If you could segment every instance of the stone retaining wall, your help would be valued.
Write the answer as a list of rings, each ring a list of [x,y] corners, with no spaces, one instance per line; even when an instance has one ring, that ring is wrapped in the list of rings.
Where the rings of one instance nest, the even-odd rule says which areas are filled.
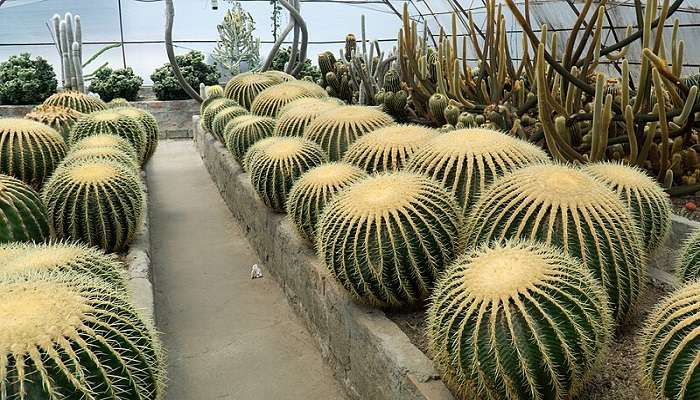
[[[128,265],[128,287],[131,299],[135,306],[141,310],[145,316],[155,321],[154,297],[150,256],[151,252],[150,231],[150,223],[148,201],[148,190],[146,184],[146,177],[145,172],[141,172],[142,188],[146,196],[146,206],[144,211],[142,227],[137,237],[131,245],[126,256],[126,261]]]

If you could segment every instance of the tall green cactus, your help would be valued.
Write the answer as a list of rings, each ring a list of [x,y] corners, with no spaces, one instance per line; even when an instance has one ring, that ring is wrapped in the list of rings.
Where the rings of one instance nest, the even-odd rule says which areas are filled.
[[[125,115],[115,110],[106,110],[86,115],[77,122],[70,135],[70,142],[71,146],[84,138],[96,135],[107,134],[115,135],[126,139],[134,148],[138,156],[139,164],[144,165],[147,149],[147,140],[145,131],[143,125],[137,120],[131,117]]]
[[[49,271],[18,274],[0,274],[0,348],[2,397],[9,399],[31,399],[54,400],[70,398],[128,400],[132,399],[163,400],[165,393],[164,382],[165,372],[163,354],[152,323],[143,319],[130,303],[125,293],[115,291],[113,287],[96,278],[85,275],[55,271]]]
[[[60,238],[75,240],[98,247],[108,252],[118,252],[124,250],[134,239],[142,223],[143,212],[145,207],[145,198],[138,176],[126,166],[113,162],[104,160],[78,162],[58,170],[47,183],[41,195],[47,207],[50,224],[55,235]]]
[[[66,142],[68,141],[70,131],[82,114],[70,108],[58,106],[37,105],[30,113],[26,114],[25,118],[39,122],[49,126],[59,132]]]
[[[427,330],[432,354],[448,385],[465,399],[519,400],[542,399],[568,400],[581,393],[584,381],[599,359],[609,340],[612,322],[604,290],[579,259],[567,256],[558,248],[540,243],[510,241],[477,248],[469,252],[450,265],[436,286],[428,313]]]
[[[669,197],[655,181],[639,168],[617,163],[590,163],[584,167],[584,171],[603,181],[606,185],[618,193],[631,212],[641,229],[643,243],[649,255],[653,254],[663,243],[670,232],[671,226],[671,205]]]
[[[245,108],[249,110],[253,101],[258,94],[264,90],[281,82],[275,78],[263,73],[247,72],[235,76],[227,83],[224,91],[226,97],[232,99]]]
[[[218,140],[222,143],[226,143],[224,137],[226,126],[233,120],[238,117],[243,116],[248,114],[248,112],[245,108],[238,106],[230,106],[220,111],[214,118],[212,124],[212,130],[211,132],[217,140]]]
[[[486,242],[514,238],[537,240],[562,247],[568,255],[575,256],[584,261],[596,279],[601,282],[606,290],[616,322],[624,322],[634,310],[640,298],[646,278],[646,253],[640,241],[640,231],[626,207],[615,193],[601,182],[580,170],[564,165],[550,165],[542,164],[529,166],[516,170],[498,179],[482,193],[471,214],[467,227],[469,245],[474,247]]]
[[[44,105],[51,106],[60,106],[72,109],[78,112],[86,114],[106,109],[106,104],[98,98],[76,91],[62,91],[52,95],[43,102]]]
[[[301,85],[295,81],[283,83],[268,88],[259,93],[253,101],[250,108],[252,113],[256,115],[265,116],[275,118],[280,110],[286,105],[295,100],[306,97],[319,97],[317,98],[328,97],[324,90],[323,94],[313,92],[305,85]]]
[[[144,164],[148,162],[156,150],[157,148],[160,135],[158,123],[157,119],[148,111],[134,107],[118,107],[116,112],[134,119],[141,123],[144,129],[146,140],[146,149],[144,159]]]
[[[0,173],[13,176],[27,183],[37,189],[41,188],[42,184],[52,173],[67,152],[66,144],[60,134],[48,126],[32,120],[11,118],[1,118],[0,123]]]
[[[354,299],[367,304],[384,307],[404,306],[418,303],[428,296],[436,279],[444,269],[464,249],[461,212],[455,199],[436,182],[419,174],[398,172],[380,174],[362,180],[335,195],[326,206],[318,222],[316,247],[319,257],[342,286],[346,288]]]
[[[519,140],[500,132],[481,128],[474,128],[451,131],[440,135],[430,140],[415,153],[406,167],[408,171],[424,174],[440,182],[456,196],[466,215],[469,214],[480,193],[497,178],[517,168],[534,163],[547,161],[548,157],[542,149],[527,142]]]
[[[290,218],[301,238],[313,244],[316,240],[316,227],[321,214],[326,204],[335,194],[368,175],[359,168],[350,164],[338,162],[325,163],[306,172],[295,182],[288,196],[286,207]]]
[[[412,155],[430,140],[438,136],[438,132],[429,128],[417,125],[391,125],[370,132],[356,140],[349,148],[343,157],[344,161],[357,166],[370,173],[402,170]]]
[[[212,129],[212,125],[215,117],[222,111],[227,108],[232,107],[241,107],[235,101],[224,97],[218,98],[210,103],[204,110],[201,117],[201,121],[202,125],[207,132],[213,133]]]
[[[113,147],[122,152],[129,155],[137,164],[139,159],[135,149],[127,140],[119,136],[111,134],[100,134],[98,135],[90,136],[80,140],[77,142],[71,145],[70,150],[73,152],[85,149],[96,148]]]
[[[331,99],[309,98],[301,98],[288,104],[280,110],[275,127],[274,134],[277,136],[303,136],[304,130],[313,120],[326,111],[341,105]]]
[[[698,361],[700,350],[700,282],[694,281],[680,288],[663,300],[649,316],[641,336],[639,352],[643,384],[659,399],[689,400],[700,398],[700,368]]]
[[[392,117],[373,107],[361,106],[343,106],[326,111],[311,122],[304,131],[304,137],[318,143],[328,154],[331,161],[340,161],[351,144],[363,135],[376,129],[390,125],[394,122]]]
[[[245,167],[249,172],[252,184],[263,202],[269,207],[276,211],[284,212],[288,194],[295,180],[299,178],[303,173],[327,161],[327,157],[319,146],[312,142],[298,137],[277,137],[273,141],[252,156],[248,161]]]
[[[50,233],[46,208],[36,192],[24,182],[6,175],[0,174],[0,243],[15,242],[41,242],[49,238]]]
[[[254,145],[257,141],[272,135],[274,128],[275,120],[271,118],[251,115],[246,115],[235,118],[227,125],[224,132],[224,141],[227,149],[241,165],[245,168],[244,157],[249,148]]]

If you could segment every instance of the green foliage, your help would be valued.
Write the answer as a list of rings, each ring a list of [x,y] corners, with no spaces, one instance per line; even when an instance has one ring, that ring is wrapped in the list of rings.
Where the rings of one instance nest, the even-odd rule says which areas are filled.
[[[200,83],[207,85],[216,85],[220,75],[215,66],[211,65],[207,65],[204,61],[204,55],[198,51],[192,51],[184,55],[176,56],[176,59],[186,81],[193,87],[199,87]],[[159,100],[174,100],[189,99],[188,95],[180,86],[169,63],[155,70],[151,76],[153,83],[153,89],[156,95]]]
[[[97,111],[104,110],[107,108],[105,103],[98,98],[76,91],[64,91],[66,90],[54,94],[45,100],[43,104],[49,106],[60,106],[69,108],[81,113],[87,114]]]
[[[104,66],[95,71],[89,86],[89,91],[98,94],[103,101],[110,101],[116,98],[122,98],[128,101],[132,101],[137,98],[139,89],[143,83],[143,79],[135,74],[130,67],[114,70],[106,66]]]
[[[274,128],[275,120],[271,118],[251,115],[244,115],[236,118],[226,125],[224,132],[224,141],[227,148],[237,161],[245,168],[244,157],[248,151],[255,143],[264,138],[271,136]]]
[[[271,67],[272,70],[280,71],[284,71],[285,67],[289,60],[291,53],[291,47],[281,47],[272,62]],[[314,82],[317,82],[321,80],[321,72],[316,66],[312,65],[310,60],[307,58],[298,77],[300,80],[305,78],[310,79]]]
[[[147,138],[143,125],[136,119],[121,113],[116,109],[111,109],[86,115],[80,118],[71,132],[70,137],[70,144],[72,145],[85,138],[91,136],[105,134],[115,135],[126,139],[133,147],[137,153],[139,162],[143,165],[145,161],[147,153]]]
[[[15,242],[27,242],[32,241],[41,242],[48,238],[50,233],[47,216],[46,209],[38,195],[31,187],[19,180],[6,175],[0,174],[0,221],[4,221],[0,226],[0,243]]]
[[[448,385],[464,399],[515,400],[548,399],[563,400],[574,398],[580,393],[585,379],[594,367],[609,340],[612,323],[604,291],[580,260],[566,255],[558,248],[535,242],[506,242],[481,247],[466,254],[449,266],[436,285],[428,315],[427,329],[432,354]]]
[[[56,92],[57,82],[55,74],[52,67],[45,59],[38,57],[32,60],[29,53],[21,53],[23,54],[11,56],[7,61],[0,63],[0,104],[34,104],[42,102],[51,95]]]

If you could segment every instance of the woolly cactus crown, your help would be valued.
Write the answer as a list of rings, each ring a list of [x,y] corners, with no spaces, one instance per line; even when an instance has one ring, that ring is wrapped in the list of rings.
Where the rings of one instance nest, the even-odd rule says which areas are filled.
[[[43,105],[52,106],[61,106],[69,108],[81,113],[88,114],[97,111],[104,110],[107,108],[105,103],[101,100],[95,97],[87,95],[81,92],[75,91],[62,91],[52,95],[44,101]]]
[[[82,115],[81,113],[69,108],[61,106],[37,105],[30,113],[26,114],[25,118],[39,122],[49,126],[59,132],[64,139],[67,142],[70,131],[73,126]]]
[[[32,241],[41,242],[48,238],[50,234],[46,209],[44,205],[36,192],[24,182],[6,175],[0,174],[0,222],[0,243]],[[0,260],[5,255],[0,251]]]
[[[247,72],[236,75],[226,84],[225,91],[225,96],[234,100],[247,109],[249,109],[253,101],[258,94],[264,90],[279,83],[279,79],[263,73]]]
[[[301,85],[294,81],[292,82],[282,83],[268,88],[258,94],[251,105],[251,112],[256,115],[271,117],[276,117],[281,109],[292,101],[306,97],[327,97],[327,93],[321,94],[316,92],[312,92],[306,85]]]

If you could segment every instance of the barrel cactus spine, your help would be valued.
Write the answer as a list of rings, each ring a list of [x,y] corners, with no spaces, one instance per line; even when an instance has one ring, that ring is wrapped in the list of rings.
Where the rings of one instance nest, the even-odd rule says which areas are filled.
[[[612,324],[604,290],[579,259],[565,255],[559,248],[536,242],[508,241],[481,246],[467,253],[451,264],[436,285],[428,312],[427,328],[431,352],[448,385],[464,398],[511,400],[548,399],[571,399],[580,393],[586,378],[602,355],[609,341]]]
[[[132,145],[136,152],[138,157],[139,163],[143,165],[147,152],[147,139],[144,127],[139,121],[131,117],[125,115],[115,110],[105,110],[86,115],[79,119],[70,134],[70,146],[87,137],[96,135],[107,134],[115,135],[124,138]]]
[[[15,242],[41,242],[49,238],[50,234],[47,212],[45,207],[39,196],[32,188],[22,181],[6,175],[0,174],[0,243]]]
[[[205,87],[204,92],[205,96],[203,96],[203,100],[200,106],[200,116],[204,114],[205,109],[213,102],[218,99],[224,97],[223,90],[220,94],[218,89],[215,89],[220,85],[216,85],[212,87]]]
[[[224,91],[226,97],[232,99],[248,110],[250,110],[250,106],[257,95],[264,90],[279,83],[281,83],[278,78],[275,78],[263,73],[247,72],[234,76],[226,85]]]
[[[635,310],[646,280],[646,253],[640,241],[640,231],[629,212],[616,193],[595,178],[575,168],[559,164],[537,164],[518,169],[498,179],[481,194],[479,200],[474,206],[467,224],[468,243],[472,248],[486,242],[515,238],[540,241],[562,247],[566,254],[583,259],[593,275],[605,288],[616,322],[624,323]]]
[[[257,154],[263,150],[268,146],[278,141],[279,137],[273,136],[268,136],[270,137],[265,137],[254,142],[248,149],[243,156],[242,160],[240,161],[243,171],[249,171],[249,166],[252,160]]]
[[[117,112],[123,115],[133,118],[142,124],[146,139],[146,152],[144,158],[144,164],[149,160],[155,152],[157,148],[160,135],[158,122],[154,116],[148,111],[134,107],[122,107],[117,108]]]
[[[304,80],[296,80],[289,83],[291,85],[295,85],[300,87],[307,91],[307,93],[311,96],[319,98],[329,98],[328,94],[324,88],[313,82],[308,81]]]
[[[25,118],[39,122],[49,126],[59,132],[66,142],[68,141],[70,131],[82,114],[70,108],[59,106],[54,106],[38,105],[30,113],[26,114]]]
[[[355,141],[344,155],[344,161],[357,166],[370,173],[389,171],[397,171],[403,169],[412,155],[417,151],[427,142],[438,135],[437,131],[417,125],[390,125],[365,134]]]
[[[126,99],[119,97],[118,98],[114,98],[107,103],[106,106],[109,109],[113,108],[130,107],[130,103]]]
[[[302,136],[306,127],[316,118],[324,112],[341,105],[336,102],[329,99],[309,98],[303,98],[292,102],[280,109],[275,127],[274,135],[279,136]]]
[[[696,229],[684,239],[675,263],[675,274],[679,282],[684,283],[700,279],[700,229]]]
[[[137,163],[139,159],[135,149],[127,140],[119,136],[111,134],[100,134],[87,137],[71,145],[70,149],[71,153],[85,149],[98,148],[112,147],[128,155]]]
[[[298,137],[278,137],[252,156],[246,166],[250,176],[252,184],[263,202],[270,208],[276,211],[284,212],[288,195],[295,180],[299,178],[303,173],[327,161],[327,157],[319,146],[312,142]]]
[[[215,117],[222,111],[227,108],[236,106],[241,107],[235,101],[224,97],[218,98],[210,103],[203,112],[201,118],[201,122],[202,126],[207,132],[212,133],[212,125]]]
[[[224,134],[224,141],[227,149],[241,165],[245,168],[244,157],[250,147],[260,140],[272,135],[275,122],[273,118],[250,115],[244,115],[234,119],[225,127]]]
[[[233,106],[222,109],[214,118],[212,124],[212,133],[216,139],[220,141],[221,143],[225,143],[224,135],[226,126],[234,119],[240,116],[247,115],[248,111],[244,108],[239,106]]]
[[[107,108],[105,103],[98,98],[84,94],[78,91],[62,91],[52,95],[43,102],[44,105],[51,106],[63,106],[84,114],[88,114],[97,111],[105,110]]]
[[[100,161],[104,160],[116,162],[129,168],[133,173],[138,174],[140,169],[139,165],[132,155],[121,150],[116,147],[92,147],[88,148],[78,149],[72,151],[64,158],[59,167],[65,167],[86,161]]]
[[[455,199],[435,181],[421,175],[402,172],[379,174],[359,181],[335,195],[325,207],[318,223],[316,249],[319,257],[331,273],[356,301],[379,307],[397,307],[417,304],[428,296],[436,279],[463,249],[464,241],[461,211]]]
[[[251,104],[251,112],[256,115],[276,118],[280,110],[289,103],[295,100],[306,97],[328,97],[324,90],[324,95],[312,93],[306,86],[297,84],[297,81],[282,83],[268,88],[259,93]]]
[[[280,83],[293,82],[297,80],[293,76],[282,71],[273,70],[269,70],[262,73],[266,76],[271,78],[277,82]]]
[[[36,189],[40,189],[45,180],[49,177],[65,155],[67,151],[66,143],[62,137],[57,131],[46,125],[32,120],[12,118],[0,118],[0,173],[13,176],[23,181]]]
[[[0,359],[5,361],[0,372],[0,380],[3,384],[3,397],[15,399],[40,399],[53,400],[69,398],[162,400],[164,396],[164,356],[152,323],[143,319],[130,303],[127,298],[99,279],[84,275],[57,271],[45,272],[0,275],[0,323],[4,328],[0,334]]]
[[[314,244],[316,239],[316,226],[324,208],[333,195],[368,175],[363,170],[350,164],[339,162],[329,162],[313,168],[302,175],[294,184],[288,196],[286,208],[289,214],[289,218],[302,238],[310,243]]]

